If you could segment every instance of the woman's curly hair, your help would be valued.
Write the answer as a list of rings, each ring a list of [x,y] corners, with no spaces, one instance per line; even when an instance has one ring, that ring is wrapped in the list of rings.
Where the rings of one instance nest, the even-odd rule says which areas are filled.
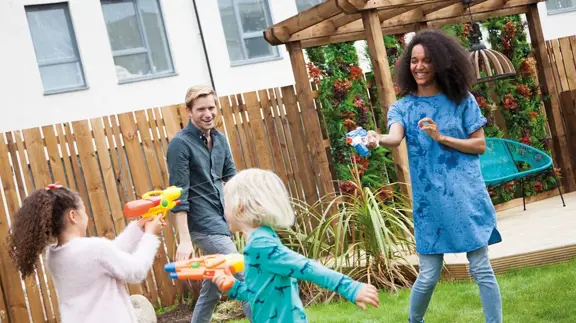
[[[7,239],[7,243],[9,254],[24,278],[34,273],[39,256],[44,250],[52,238],[58,237],[62,231],[64,224],[64,216],[65,212],[71,209],[79,209],[81,200],[78,194],[66,188],[61,187],[50,189],[42,188],[35,191],[24,200],[21,207],[15,215],[15,219],[11,229],[11,232]]]
[[[413,37],[399,61],[396,71],[396,82],[400,95],[404,96],[412,93],[416,91],[418,87],[410,69],[412,52],[413,48],[419,44],[423,46],[435,69],[435,78],[440,89],[450,100],[458,104],[468,97],[469,93],[476,81],[473,66],[469,58],[469,54],[456,38],[436,29],[427,29],[419,32]]]

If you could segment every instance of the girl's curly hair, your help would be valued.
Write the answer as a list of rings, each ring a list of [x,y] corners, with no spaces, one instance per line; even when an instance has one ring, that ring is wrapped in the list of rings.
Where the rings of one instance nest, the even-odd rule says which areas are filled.
[[[417,45],[422,45],[435,68],[435,78],[440,89],[450,100],[458,104],[468,97],[469,93],[476,81],[473,66],[469,58],[469,54],[456,38],[438,29],[428,29],[419,32],[413,37],[402,56],[400,57],[396,72],[396,82],[401,96],[407,95],[416,91],[418,87],[410,69],[412,52],[413,48]]]
[[[79,209],[81,202],[80,196],[76,193],[67,188],[60,187],[51,189],[42,188],[35,191],[24,200],[21,207],[15,215],[15,219],[10,234],[7,239],[7,243],[9,254],[24,278],[34,273],[39,256],[44,250],[52,238],[58,237],[62,231],[64,224],[64,214],[71,209]]]

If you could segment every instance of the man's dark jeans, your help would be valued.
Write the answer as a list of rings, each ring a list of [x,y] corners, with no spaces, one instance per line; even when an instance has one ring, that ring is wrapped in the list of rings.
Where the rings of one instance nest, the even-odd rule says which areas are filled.
[[[203,280],[201,291],[193,312],[191,323],[210,323],[213,312],[222,294],[216,285],[208,280]],[[192,243],[200,249],[204,255],[217,254],[225,254],[238,253],[236,246],[230,237],[225,235],[211,235],[195,232],[190,232]],[[243,302],[243,311],[247,318],[251,321],[251,310],[248,302]],[[235,274],[235,278],[239,280],[244,280],[244,273]]]

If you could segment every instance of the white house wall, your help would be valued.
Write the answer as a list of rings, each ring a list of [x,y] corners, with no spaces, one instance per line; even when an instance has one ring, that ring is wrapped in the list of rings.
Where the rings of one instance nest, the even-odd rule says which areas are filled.
[[[69,7],[79,52],[88,89],[51,95],[44,94],[24,7],[28,5],[62,2],[58,0],[0,0],[0,38],[2,42],[0,57],[3,64],[0,76],[0,94],[4,116],[0,121],[0,132],[46,125],[181,103],[187,88],[195,84],[210,84],[209,73],[192,0],[160,0],[169,47],[176,75],[167,77],[122,84],[118,83],[100,0],[68,0]],[[279,46],[280,58],[264,62],[235,66],[230,63],[218,7],[216,0],[196,0],[214,80],[218,94],[225,95],[293,84],[293,76],[289,58],[284,46]],[[548,16],[543,2],[539,6],[545,39],[552,39],[576,34],[576,11]],[[295,0],[269,0],[269,6],[274,24],[297,13]],[[364,45],[358,41],[357,46],[360,51],[361,66],[366,69],[369,65],[362,52]]]
[[[543,28],[543,35],[546,40],[551,40],[555,39],[569,36],[576,35],[576,11],[572,11],[550,15],[548,16],[545,2],[539,2],[538,5],[541,21]]]
[[[280,58],[258,63],[251,63],[232,67],[228,54],[224,33],[216,0],[196,0],[206,44],[208,50],[210,63],[218,94],[222,95],[240,93],[274,87],[278,87],[293,84],[294,80],[289,56],[284,45],[278,47]],[[290,0],[269,0],[269,5],[273,22],[279,22],[298,13],[295,2]]]
[[[0,131],[20,129],[88,118],[168,105],[183,102],[186,89],[190,85],[200,83],[209,84],[209,78],[192,4],[190,0],[178,0],[160,1],[173,62],[177,76],[167,77],[119,85],[101,7],[99,0],[69,0],[69,8],[88,88],[89,89],[45,96],[42,85],[24,8],[24,5],[51,3],[45,0],[0,0],[0,29],[2,44],[0,59],[3,63],[0,79],[4,117],[0,119]]]

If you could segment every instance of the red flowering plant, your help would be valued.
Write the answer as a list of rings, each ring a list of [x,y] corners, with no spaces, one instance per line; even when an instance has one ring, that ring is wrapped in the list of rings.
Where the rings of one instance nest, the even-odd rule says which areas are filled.
[[[495,96],[499,98],[499,104],[506,123],[506,136],[511,139],[536,148],[551,155],[550,137],[546,130],[546,119],[542,109],[541,93],[536,82],[536,62],[533,57],[528,56],[532,49],[527,41],[525,24],[521,20],[519,15],[490,19],[484,22],[484,26],[488,29],[489,41],[492,48],[500,51],[510,59],[516,68],[517,74],[514,78],[495,81],[493,87]],[[554,177],[545,174],[533,180],[527,181],[523,184],[525,195],[530,196],[555,188],[556,183]],[[501,194],[494,199],[495,202],[504,202],[511,198],[520,197],[522,192],[519,187],[514,191],[515,195]],[[523,163],[517,166],[524,170],[529,169],[529,165]]]
[[[546,118],[542,112],[541,95],[539,88],[536,83],[536,65],[535,59],[529,56],[530,46],[526,39],[526,28],[518,15],[491,19],[482,22],[484,26],[488,31],[488,41],[491,47],[507,56],[515,66],[517,73],[517,77],[485,83],[477,83],[472,91],[482,112],[487,119],[487,123],[484,129],[486,137],[505,137],[534,147],[550,154],[550,137],[546,131]],[[505,202],[511,199],[521,197],[520,185],[509,183],[498,188],[488,188],[494,204]],[[555,181],[553,177],[544,174],[541,177],[523,184],[527,196],[535,195],[540,192],[555,188]],[[470,48],[469,36],[470,28],[468,24],[444,26],[449,33],[458,38],[465,47]],[[502,115],[505,128],[500,129],[495,123],[495,114],[498,110]],[[524,163],[517,165],[523,169],[529,169],[528,165]]]
[[[383,148],[374,149],[369,156],[363,158],[358,155],[354,148],[345,142],[346,133],[359,127],[369,130],[376,129],[371,99],[368,95],[367,86],[363,71],[359,64],[357,53],[353,43],[340,43],[323,47],[306,49],[306,53],[310,61],[308,70],[313,83],[320,79],[318,85],[320,110],[323,115],[324,125],[329,135],[331,145],[332,165],[336,175],[335,180],[340,181],[340,189],[343,193],[352,189],[347,181],[351,179],[350,167],[356,168],[364,186],[369,187],[375,190],[388,182],[387,163],[394,169],[391,159],[387,158],[388,151]]]

